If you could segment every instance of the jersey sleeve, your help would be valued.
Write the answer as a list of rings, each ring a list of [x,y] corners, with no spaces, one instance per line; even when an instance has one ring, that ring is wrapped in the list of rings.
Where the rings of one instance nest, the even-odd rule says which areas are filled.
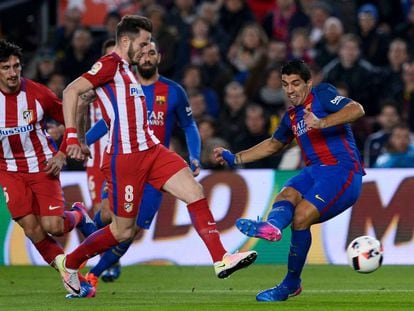
[[[289,124],[289,120],[288,113],[285,113],[280,123],[278,128],[275,131],[272,136],[275,139],[283,143],[284,144],[288,144],[293,140],[294,136]]]
[[[183,88],[179,85],[175,85],[174,89],[175,89],[177,97],[177,104],[175,110],[176,115],[179,126],[183,129],[186,138],[187,148],[189,152],[190,160],[191,161],[194,159],[200,161],[201,145],[201,140],[197,126],[192,116],[192,113],[188,98]]]
[[[317,95],[324,110],[328,112],[336,112],[340,110],[352,100],[349,98],[339,95],[337,90],[332,84],[324,83],[315,88],[315,92]]]
[[[91,69],[82,75],[82,77],[88,80],[93,86],[95,88],[104,84],[112,80],[114,76],[117,69],[118,63],[117,61],[113,59],[110,55],[106,55],[98,60],[91,68]]]
[[[174,88],[177,98],[177,104],[175,108],[175,115],[176,113],[178,123],[181,128],[183,128],[189,125],[194,122],[192,115],[192,111],[189,102],[188,98],[184,90],[181,86],[175,84]]]

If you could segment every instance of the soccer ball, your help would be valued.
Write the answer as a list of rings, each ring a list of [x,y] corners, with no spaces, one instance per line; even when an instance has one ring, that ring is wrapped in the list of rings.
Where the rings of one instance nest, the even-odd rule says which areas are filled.
[[[356,271],[362,273],[369,273],[374,271],[380,267],[382,263],[383,259],[383,248],[380,242],[376,239],[372,237],[368,236],[361,236],[356,238],[348,245],[347,250],[348,264]]]

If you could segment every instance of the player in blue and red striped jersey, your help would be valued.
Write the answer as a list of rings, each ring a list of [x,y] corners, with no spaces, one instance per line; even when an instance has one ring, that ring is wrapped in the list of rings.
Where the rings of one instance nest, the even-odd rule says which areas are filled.
[[[312,89],[312,80],[309,68],[303,61],[293,60],[284,65],[281,70],[283,88],[291,105],[283,117],[279,127],[270,138],[249,149],[234,154],[220,147],[214,150],[216,158],[222,164],[226,163],[230,166],[255,161],[280,151],[295,138],[300,146],[306,166],[298,175],[287,181],[280,193],[276,196],[275,201],[266,221],[257,221],[246,219],[237,220],[236,225],[241,232],[248,236],[260,238],[271,241],[279,241],[282,237],[282,230],[291,224],[292,233],[290,250],[288,258],[288,271],[283,281],[274,287],[261,292],[255,297],[259,301],[282,301],[299,294],[302,290],[300,277],[311,243],[311,225],[329,220],[341,213],[354,204],[360,194],[364,172],[351,128],[349,123],[363,116],[365,111],[360,104],[348,98],[340,96],[332,85],[322,84]]]
[[[256,251],[251,251],[233,254],[228,254],[221,243],[219,233],[201,186],[195,179],[187,164],[180,156],[164,147],[154,134],[149,125],[145,98],[142,88],[131,70],[131,65],[136,65],[143,55],[143,48],[150,44],[152,27],[151,20],[137,15],[128,15],[123,17],[116,30],[116,45],[112,53],[99,59],[90,70],[69,84],[63,93],[63,108],[68,139],[67,144],[67,155],[75,159],[83,160],[85,156],[77,138],[76,119],[78,100],[79,96],[94,89],[100,101],[103,117],[109,128],[109,139],[103,161],[102,168],[107,181],[112,223],[88,236],[71,254],[57,256],[55,261],[66,289],[73,295],[80,295],[80,286],[77,271],[84,260],[103,252],[120,243],[133,239],[136,233],[136,220],[145,183],[149,183],[157,189],[166,191],[186,203],[195,228],[206,245],[213,259],[215,271],[219,278],[227,277],[232,273],[253,263],[257,255]]]
[[[156,136],[162,144],[168,147],[176,121],[183,130],[185,134],[189,155],[190,165],[194,176],[198,176],[200,169],[200,156],[201,142],[197,126],[193,118],[187,96],[183,88],[177,83],[158,74],[158,67],[161,57],[154,41],[143,49],[143,55],[137,65],[137,77],[140,82],[146,98],[148,113],[148,120]],[[118,278],[120,273],[119,259],[125,254],[132,242],[128,240],[105,252],[96,266],[94,266],[86,276],[90,283],[96,286],[99,275],[105,281],[112,281]],[[149,228],[155,215],[160,207],[162,199],[162,193],[147,183],[144,189],[143,198],[141,202],[142,207],[137,218],[137,224],[138,230]],[[95,216],[96,225],[100,228],[111,221],[105,205]],[[91,144],[106,132],[106,125],[101,133],[99,128],[91,127],[86,136],[86,143]]]

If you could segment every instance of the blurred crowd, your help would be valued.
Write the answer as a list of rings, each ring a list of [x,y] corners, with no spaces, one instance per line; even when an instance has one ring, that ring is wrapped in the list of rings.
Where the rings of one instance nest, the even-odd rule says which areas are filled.
[[[414,5],[413,1],[393,1],[273,0],[219,0],[213,1],[179,0],[163,1],[149,0],[141,1],[125,0],[107,14],[99,30],[82,26],[82,10],[72,6],[66,10],[62,24],[54,28],[48,45],[36,47],[36,55],[26,69],[25,76],[45,84],[60,97],[66,84],[88,70],[101,55],[102,43],[114,36],[116,25],[124,14],[138,14],[147,16],[153,22],[153,36],[158,42],[162,56],[159,73],[180,83],[186,91],[202,138],[202,166],[207,169],[219,169],[212,156],[212,149],[219,144],[235,152],[248,148],[269,137],[274,131],[287,107],[280,80],[280,66],[287,60],[302,59],[311,65],[314,85],[326,81],[337,87],[341,95],[349,97],[362,104],[366,113],[365,117],[353,124],[354,133],[366,167],[414,167],[414,148],[412,144],[414,125]],[[298,147],[293,145],[285,153],[244,166],[248,168],[298,169],[302,164]],[[171,146],[180,153],[184,152],[185,140],[180,131],[176,131]],[[58,142],[63,132],[63,126],[51,122],[48,127],[51,134]],[[67,169],[83,169],[83,164],[70,162]],[[404,159],[396,162],[395,157]]]

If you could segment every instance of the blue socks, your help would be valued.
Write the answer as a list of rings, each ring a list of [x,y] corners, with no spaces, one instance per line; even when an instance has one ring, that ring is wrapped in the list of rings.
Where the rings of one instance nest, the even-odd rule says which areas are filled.
[[[120,258],[124,255],[129,248],[132,243],[132,240],[128,240],[123,242],[122,242],[108,250],[102,255],[97,265],[93,267],[90,271],[90,272],[99,277],[102,273],[104,271],[109,268],[114,264],[118,262]]]
[[[304,266],[308,252],[310,248],[312,239],[310,230],[309,228],[305,230],[296,231],[298,230],[292,230],[291,244],[288,259],[288,272],[283,282],[288,288],[296,289],[299,285],[301,281],[300,276]]]
[[[102,219],[101,218],[101,210],[99,210],[95,215],[93,220],[95,223],[97,227],[97,229],[100,229],[106,226],[107,224],[108,223],[103,223]]]
[[[293,218],[294,209],[294,205],[290,202],[285,200],[283,201],[279,201],[274,203],[272,209],[269,214],[267,218],[267,221],[281,230],[281,231],[288,226],[291,222]]]

